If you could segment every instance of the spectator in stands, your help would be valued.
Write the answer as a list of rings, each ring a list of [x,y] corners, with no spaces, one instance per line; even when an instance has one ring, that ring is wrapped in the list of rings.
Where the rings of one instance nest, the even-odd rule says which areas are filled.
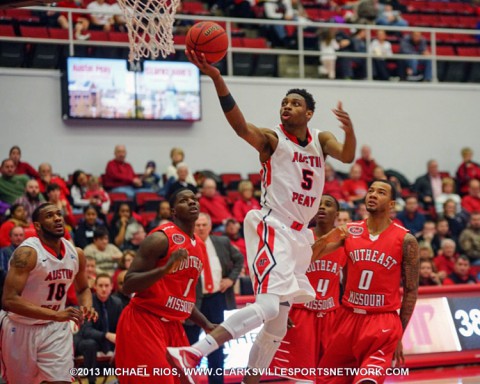
[[[291,0],[267,0],[263,2],[265,18],[273,20],[283,20],[287,21],[294,20],[294,13]],[[271,29],[273,32],[271,35],[271,40],[273,45],[288,48],[293,48],[295,45],[295,40],[289,37],[287,29],[285,25],[280,24],[276,25],[273,25]]]
[[[432,81],[432,63],[428,56],[428,58],[420,61],[416,59],[400,60],[399,63],[400,68],[402,68],[401,72],[403,79],[406,75],[406,80],[418,81],[422,79],[425,81]],[[400,54],[419,55],[430,56],[430,51],[427,42],[423,37],[419,31],[413,31],[410,35],[406,35],[401,41],[400,46]],[[418,66],[420,62],[424,67],[423,76],[418,74]]]
[[[480,180],[474,179],[469,181],[468,194],[462,198],[461,203],[463,209],[469,213],[480,212]]]
[[[61,197],[66,199],[70,196],[70,192],[65,182],[61,177],[53,175],[52,166],[48,163],[43,163],[39,165],[39,179],[37,179],[39,186],[40,192],[46,197],[45,193],[48,185],[52,183],[57,184],[60,188]]]
[[[454,200],[447,200],[443,206],[443,213],[442,217],[448,221],[451,234],[454,239],[458,240],[461,232],[465,229],[468,222],[468,217],[465,211],[458,212],[457,205]]]
[[[361,157],[354,162],[361,167],[361,179],[365,181],[368,185],[374,178],[374,170],[377,166],[377,165],[372,155],[371,151],[371,147],[367,145],[363,145],[361,148]],[[381,178],[386,179],[386,177],[380,177]]]
[[[96,262],[96,274],[105,273],[111,276],[113,275],[117,266],[117,262],[122,258],[122,252],[113,244],[109,243],[109,235],[108,230],[104,227],[100,227],[95,230],[93,237],[93,243],[84,248],[84,252],[86,256],[90,256],[94,258]]]
[[[328,194],[335,198],[339,203],[342,208],[346,208],[353,207],[353,205],[347,201],[348,195],[344,191],[342,187],[343,185],[343,180],[338,175],[335,171],[332,165],[328,162],[326,162],[324,167],[325,171],[325,178],[323,194]]]
[[[424,244],[419,245],[419,259],[422,260],[433,260],[434,256],[433,250],[432,249],[430,245],[426,243],[422,243]]]
[[[91,205],[84,208],[84,217],[80,220],[74,233],[74,241],[76,246],[83,249],[88,245],[93,243],[94,235],[95,231],[101,227],[105,228],[104,222],[99,219],[97,209],[92,205]]]
[[[470,147],[466,147],[461,150],[462,162],[458,168],[456,173],[456,177],[458,184],[460,196],[467,194],[468,190],[468,185],[470,180],[475,179],[480,180],[480,164],[476,163],[472,161],[473,155],[473,151]]]
[[[358,53],[367,53],[366,36],[366,29],[358,29],[353,32],[351,40],[353,47],[353,52]],[[354,74],[353,78],[358,79],[362,79],[360,80],[366,79],[367,75],[366,70],[366,59],[359,57],[355,57],[351,59],[354,64],[353,69]]]
[[[427,164],[427,173],[424,175],[417,178],[415,182],[413,187],[414,191],[418,194],[419,200],[425,210],[427,210],[434,205],[435,198],[441,195],[442,191],[442,179],[440,174],[438,170],[438,162],[435,160],[429,160]]]
[[[347,201],[351,204],[357,205],[362,202],[366,194],[368,189],[368,185],[362,178],[362,167],[358,164],[353,164],[350,169],[349,178],[343,181],[343,185],[342,187],[344,192],[347,197]]]
[[[443,285],[470,284],[476,284],[477,280],[475,276],[470,273],[470,263],[469,258],[461,254],[456,261],[454,268],[454,272],[448,275],[443,282]]]
[[[72,184],[70,188],[70,192],[71,198],[73,202],[72,207],[74,213],[81,213],[85,207],[89,206],[93,202],[85,196],[87,189],[88,176],[81,170],[76,170],[72,176]]]
[[[145,239],[146,235],[144,227],[139,223],[136,224],[138,225],[129,227],[126,232],[125,237],[126,242],[123,249],[126,250],[128,249],[136,251],[139,249],[141,242]]]
[[[433,246],[434,240],[436,233],[436,224],[435,222],[431,220],[426,220],[428,221],[425,221],[420,232],[416,233],[415,235],[417,238],[418,243],[422,245],[426,244],[431,247],[435,255],[436,254],[437,254],[439,247],[436,248]]]
[[[90,374],[87,376],[89,384],[93,384],[97,381],[94,374],[97,363],[97,352],[101,352],[113,355],[115,349],[116,337],[116,329],[123,307],[121,301],[117,298],[112,296],[113,285],[111,276],[107,274],[97,274],[95,282],[95,292],[92,296],[92,304],[98,314],[98,318],[97,322],[87,321],[80,331],[80,338],[76,350],[76,354],[84,356],[84,366]]]
[[[90,22],[87,14],[72,13],[72,22],[74,25],[74,35],[76,39],[81,40],[87,40],[91,37],[87,32],[89,28]],[[65,0],[57,2],[57,6],[63,8],[85,9],[82,0]],[[67,12],[62,12],[57,20],[61,28],[65,29],[69,29],[69,16]]]
[[[23,195],[26,185],[29,179],[27,175],[15,175],[16,170],[14,161],[10,159],[6,159],[2,161],[0,169],[2,175],[0,178],[0,200],[1,200],[11,205],[20,197]]]
[[[186,188],[190,190],[195,194],[197,194],[197,189],[195,185],[188,182],[187,178],[189,174],[189,169],[186,163],[182,162],[177,164],[177,176],[176,180],[168,186],[168,190],[165,191],[165,196],[168,200],[178,189]]]
[[[154,192],[158,192],[160,188],[159,183],[161,178],[160,177],[156,172],[156,163],[153,161],[148,161],[146,165],[146,168],[143,175],[142,176],[142,187],[146,189],[148,189]]]
[[[131,209],[128,203],[120,203],[117,208],[112,219],[110,226],[110,241],[123,251],[126,245],[127,241],[125,237],[127,232],[132,233],[136,231],[138,222],[132,215]]]
[[[23,226],[15,226],[10,229],[9,233],[10,245],[5,247],[0,248],[0,270],[8,271],[10,258],[17,247],[24,241],[25,237],[25,232]]]
[[[354,216],[354,220],[366,220],[369,216],[369,212],[367,211],[366,204],[363,202],[362,202],[358,204],[355,210]]]
[[[390,42],[386,40],[386,32],[383,30],[378,30],[375,39],[373,39],[370,45],[370,53],[374,56],[373,63],[373,78],[376,80],[390,80],[390,74],[388,70],[386,60],[393,55],[392,47]]]
[[[206,178],[203,183],[201,192],[201,196],[199,200],[201,212],[206,213],[211,217],[213,227],[213,231],[224,232],[224,224],[225,220],[233,216],[229,209],[225,198],[217,192],[217,186],[216,181],[210,178]]]
[[[345,209],[340,209],[336,220],[336,226],[339,226],[344,225],[351,222],[352,220],[351,215],[349,210]]]
[[[238,190],[241,197],[235,201],[232,208],[233,216],[239,223],[243,224],[244,219],[246,215],[250,210],[257,209],[261,209],[260,205],[258,201],[254,196],[254,187],[252,182],[248,180],[242,180],[238,186]]]
[[[95,283],[96,277],[96,259],[90,256],[85,256],[86,261],[85,270],[85,271],[87,275],[89,287],[93,292],[94,290]]]
[[[0,229],[0,248],[11,246],[11,233],[12,229],[18,226],[22,227],[30,236],[34,233],[33,229],[33,225],[27,221],[27,214],[25,208],[20,204],[13,204],[10,209],[10,213],[7,217],[7,220],[1,224]]]
[[[419,286],[436,286],[441,285],[441,281],[439,277],[438,273],[435,272],[435,267],[432,260],[420,260]]]
[[[389,4],[383,4],[383,6],[379,8],[379,13],[376,22],[377,25],[389,26],[393,26],[404,27],[409,25],[409,23],[401,17],[401,12],[397,10],[394,10],[393,6]]]
[[[336,79],[336,62],[337,58],[336,53],[340,48],[340,47],[335,37],[337,32],[335,28],[328,28],[323,30],[319,32],[320,42],[320,60],[321,62],[320,73],[327,76],[330,79]]]
[[[373,169],[372,177],[373,176],[372,180],[385,180],[389,178],[386,175],[384,168],[378,165]],[[395,184],[396,191],[399,192],[399,190]],[[400,191],[401,193],[401,190]]]
[[[178,147],[173,147],[170,152],[171,164],[167,167],[165,175],[167,182],[173,183],[178,178],[177,169],[177,164],[184,162],[185,158],[184,150]],[[186,179],[187,182],[196,186],[197,184],[193,176],[190,171]]]
[[[90,28],[100,30],[109,32],[114,24],[114,20],[110,4],[109,4],[104,0],[92,0],[87,6],[87,10],[91,11],[90,20]]]
[[[432,242],[433,247],[434,251],[438,251],[440,248],[441,242],[445,239],[451,239],[455,241],[451,235],[448,222],[445,218],[439,218],[436,222],[436,230],[434,238]]]
[[[132,250],[128,250],[124,251],[120,260],[119,259],[118,267],[115,271],[113,276],[114,290],[118,290],[118,286],[117,282],[118,276],[122,271],[127,271],[129,268],[136,254],[136,252]]]
[[[32,178],[38,178],[38,173],[29,163],[21,161],[21,149],[17,146],[13,146],[9,152],[9,158],[14,162],[16,167],[15,172],[16,175],[26,175]]]
[[[127,153],[126,147],[123,145],[116,145],[114,151],[114,159],[107,163],[106,169],[103,181],[105,188],[109,189],[113,192],[125,193],[131,199],[133,199],[135,195],[135,191],[142,186],[142,182],[140,178],[136,176],[132,166],[127,162],[125,161]]]
[[[340,71],[335,75],[340,79],[353,79],[352,58],[350,57],[337,57],[337,69]],[[343,30],[338,30],[335,37],[338,43],[339,47],[338,52],[346,53],[355,51],[351,36],[347,32]]]
[[[246,266],[249,264],[246,261],[246,246],[245,239],[241,235],[240,231],[241,225],[235,218],[231,218],[226,220],[225,227],[225,235],[229,238],[232,245],[240,251],[244,257],[244,261]]]
[[[147,230],[149,232],[153,230],[153,229],[167,221],[171,221],[172,216],[171,213],[171,208],[170,204],[168,200],[165,200],[160,202],[158,209],[157,215],[153,220],[148,223]]]
[[[110,209],[111,201],[108,193],[104,190],[102,186],[99,178],[95,176],[90,176],[87,183],[87,189],[85,193],[85,198],[89,200],[91,204],[95,206],[103,215],[107,215]]]
[[[126,295],[123,290],[124,281],[127,270],[123,270],[118,274],[117,279],[117,289],[113,295],[114,297],[118,298],[121,302],[124,308],[128,305],[131,299],[131,295]]]
[[[31,223],[31,217],[34,210],[40,205],[45,202],[43,195],[39,191],[39,185],[36,180],[32,179],[27,182],[25,189],[25,193],[15,201],[15,204],[19,204],[23,205],[27,213],[27,220]]]
[[[51,203],[57,206],[57,208],[61,211],[66,223],[72,227],[70,228],[76,228],[76,222],[71,205],[67,199],[61,195],[61,189],[59,185],[55,183],[51,183],[47,185],[45,194],[47,202]]]
[[[402,222],[403,226],[409,230],[413,235],[417,235],[421,232],[426,221],[425,215],[419,212],[419,206],[418,201],[416,196],[411,195],[405,198],[405,209],[397,214],[397,218]]]
[[[443,215],[444,203],[448,200],[453,200],[457,205],[458,213],[461,209],[461,197],[455,193],[456,188],[455,187],[455,182],[451,177],[447,177],[442,180],[442,192],[435,200],[435,208],[437,215]]]
[[[450,274],[454,271],[455,261],[458,259],[459,255],[456,251],[456,245],[454,241],[450,239],[444,239],[441,244],[441,249],[433,260],[434,262],[440,278],[442,281]]]
[[[480,265],[480,212],[473,212],[470,217],[469,223],[467,227],[461,234],[459,240],[461,249],[462,249],[464,254],[468,256],[473,265],[477,266]]]

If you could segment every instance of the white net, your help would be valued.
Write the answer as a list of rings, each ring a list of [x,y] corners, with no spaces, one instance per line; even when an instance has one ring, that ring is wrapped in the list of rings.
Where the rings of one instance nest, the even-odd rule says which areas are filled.
[[[129,61],[131,62],[140,60],[142,57],[154,59],[161,54],[164,58],[170,54],[175,52],[173,45],[173,24],[175,20],[176,10],[180,0],[118,0],[118,3],[122,9],[124,14],[128,31],[129,41],[130,46]]]

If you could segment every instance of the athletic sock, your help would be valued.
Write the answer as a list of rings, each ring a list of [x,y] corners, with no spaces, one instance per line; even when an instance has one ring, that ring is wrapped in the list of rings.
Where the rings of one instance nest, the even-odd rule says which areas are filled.
[[[200,351],[203,356],[207,356],[211,353],[219,348],[218,344],[212,336],[208,335],[205,338],[199,341],[192,345],[192,347],[193,347],[199,351]]]

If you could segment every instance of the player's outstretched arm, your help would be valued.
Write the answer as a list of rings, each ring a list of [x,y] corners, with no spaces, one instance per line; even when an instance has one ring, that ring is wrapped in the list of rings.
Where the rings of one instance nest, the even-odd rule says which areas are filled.
[[[418,243],[415,237],[411,234],[407,234],[404,239],[403,246],[402,275],[403,293],[403,298],[400,313],[400,317],[403,331],[404,333],[414,310],[418,295],[419,275],[419,260]],[[403,365],[404,361],[402,344],[400,340],[394,357],[398,365]]]
[[[74,280],[74,284],[76,293],[78,300],[84,319],[94,321],[98,320],[98,315],[93,307],[91,290],[89,289],[88,279],[85,268],[86,268],[86,260],[82,248],[76,248],[79,260],[79,270]]]
[[[126,295],[136,292],[140,292],[150,287],[158,280],[170,272],[189,256],[185,248],[173,252],[167,263],[161,267],[156,267],[158,260],[166,256],[168,251],[168,237],[162,232],[155,232],[147,237],[141,244],[139,249],[125,277],[123,290]]]
[[[244,117],[243,114],[233,98],[219,70],[215,67],[207,63],[203,54],[199,56],[192,52],[185,51],[188,59],[200,69],[202,73],[208,76],[213,80],[222,109],[230,125],[238,135],[255,148],[261,154],[261,161],[266,161],[275,149],[278,141],[277,137],[268,130],[258,128],[253,124],[247,122]]]
[[[327,131],[321,132],[319,135],[320,142],[325,155],[329,155],[345,163],[350,163],[354,160],[356,148],[356,139],[353,127],[353,124],[347,112],[343,110],[342,103],[339,101],[336,109],[332,110],[338,120],[341,124],[341,128],[345,133],[345,138],[344,143],[340,143],[332,133]]]

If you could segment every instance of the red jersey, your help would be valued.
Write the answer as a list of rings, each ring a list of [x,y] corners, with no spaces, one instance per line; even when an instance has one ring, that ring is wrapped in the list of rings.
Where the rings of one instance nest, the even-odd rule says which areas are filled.
[[[163,317],[169,320],[183,320],[189,317],[195,305],[195,300],[196,296],[195,291],[196,285],[204,264],[205,256],[201,242],[203,241],[195,234],[193,240],[173,223],[166,223],[155,228],[150,233],[161,231],[167,236],[169,244],[167,255],[158,261],[156,267],[161,267],[165,265],[173,252],[181,248],[185,248],[189,256],[187,261],[182,263],[179,267],[163,277],[147,289],[141,292],[135,294],[131,301],[134,306],[138,306],[160,317]]]
[[[301,304],[296,304],[295,307],[305,308],[314,311],[318,311],[325,312],[337,309],[339,305],[340,289],[340,283],[341,271],[346,262],[346,256],[344,248],[340,248],[326,255],[320,259],[312,262],[307,270],[306,275],[310,283],[317,293],[315,299],[307,303]]]
[[[342,302],[346,307],[363,309],[372,312],[386,312],[399,310],[401,303],[399,289],[401,282],[401,267],[403,256],[403,244],[405,236],[409,231],[403,227],[393,223],[379,235],[373,236],[369,234],[366,221],[347,223],[349,235],[345,240],[344,248],[347,256],[347,281]]]

